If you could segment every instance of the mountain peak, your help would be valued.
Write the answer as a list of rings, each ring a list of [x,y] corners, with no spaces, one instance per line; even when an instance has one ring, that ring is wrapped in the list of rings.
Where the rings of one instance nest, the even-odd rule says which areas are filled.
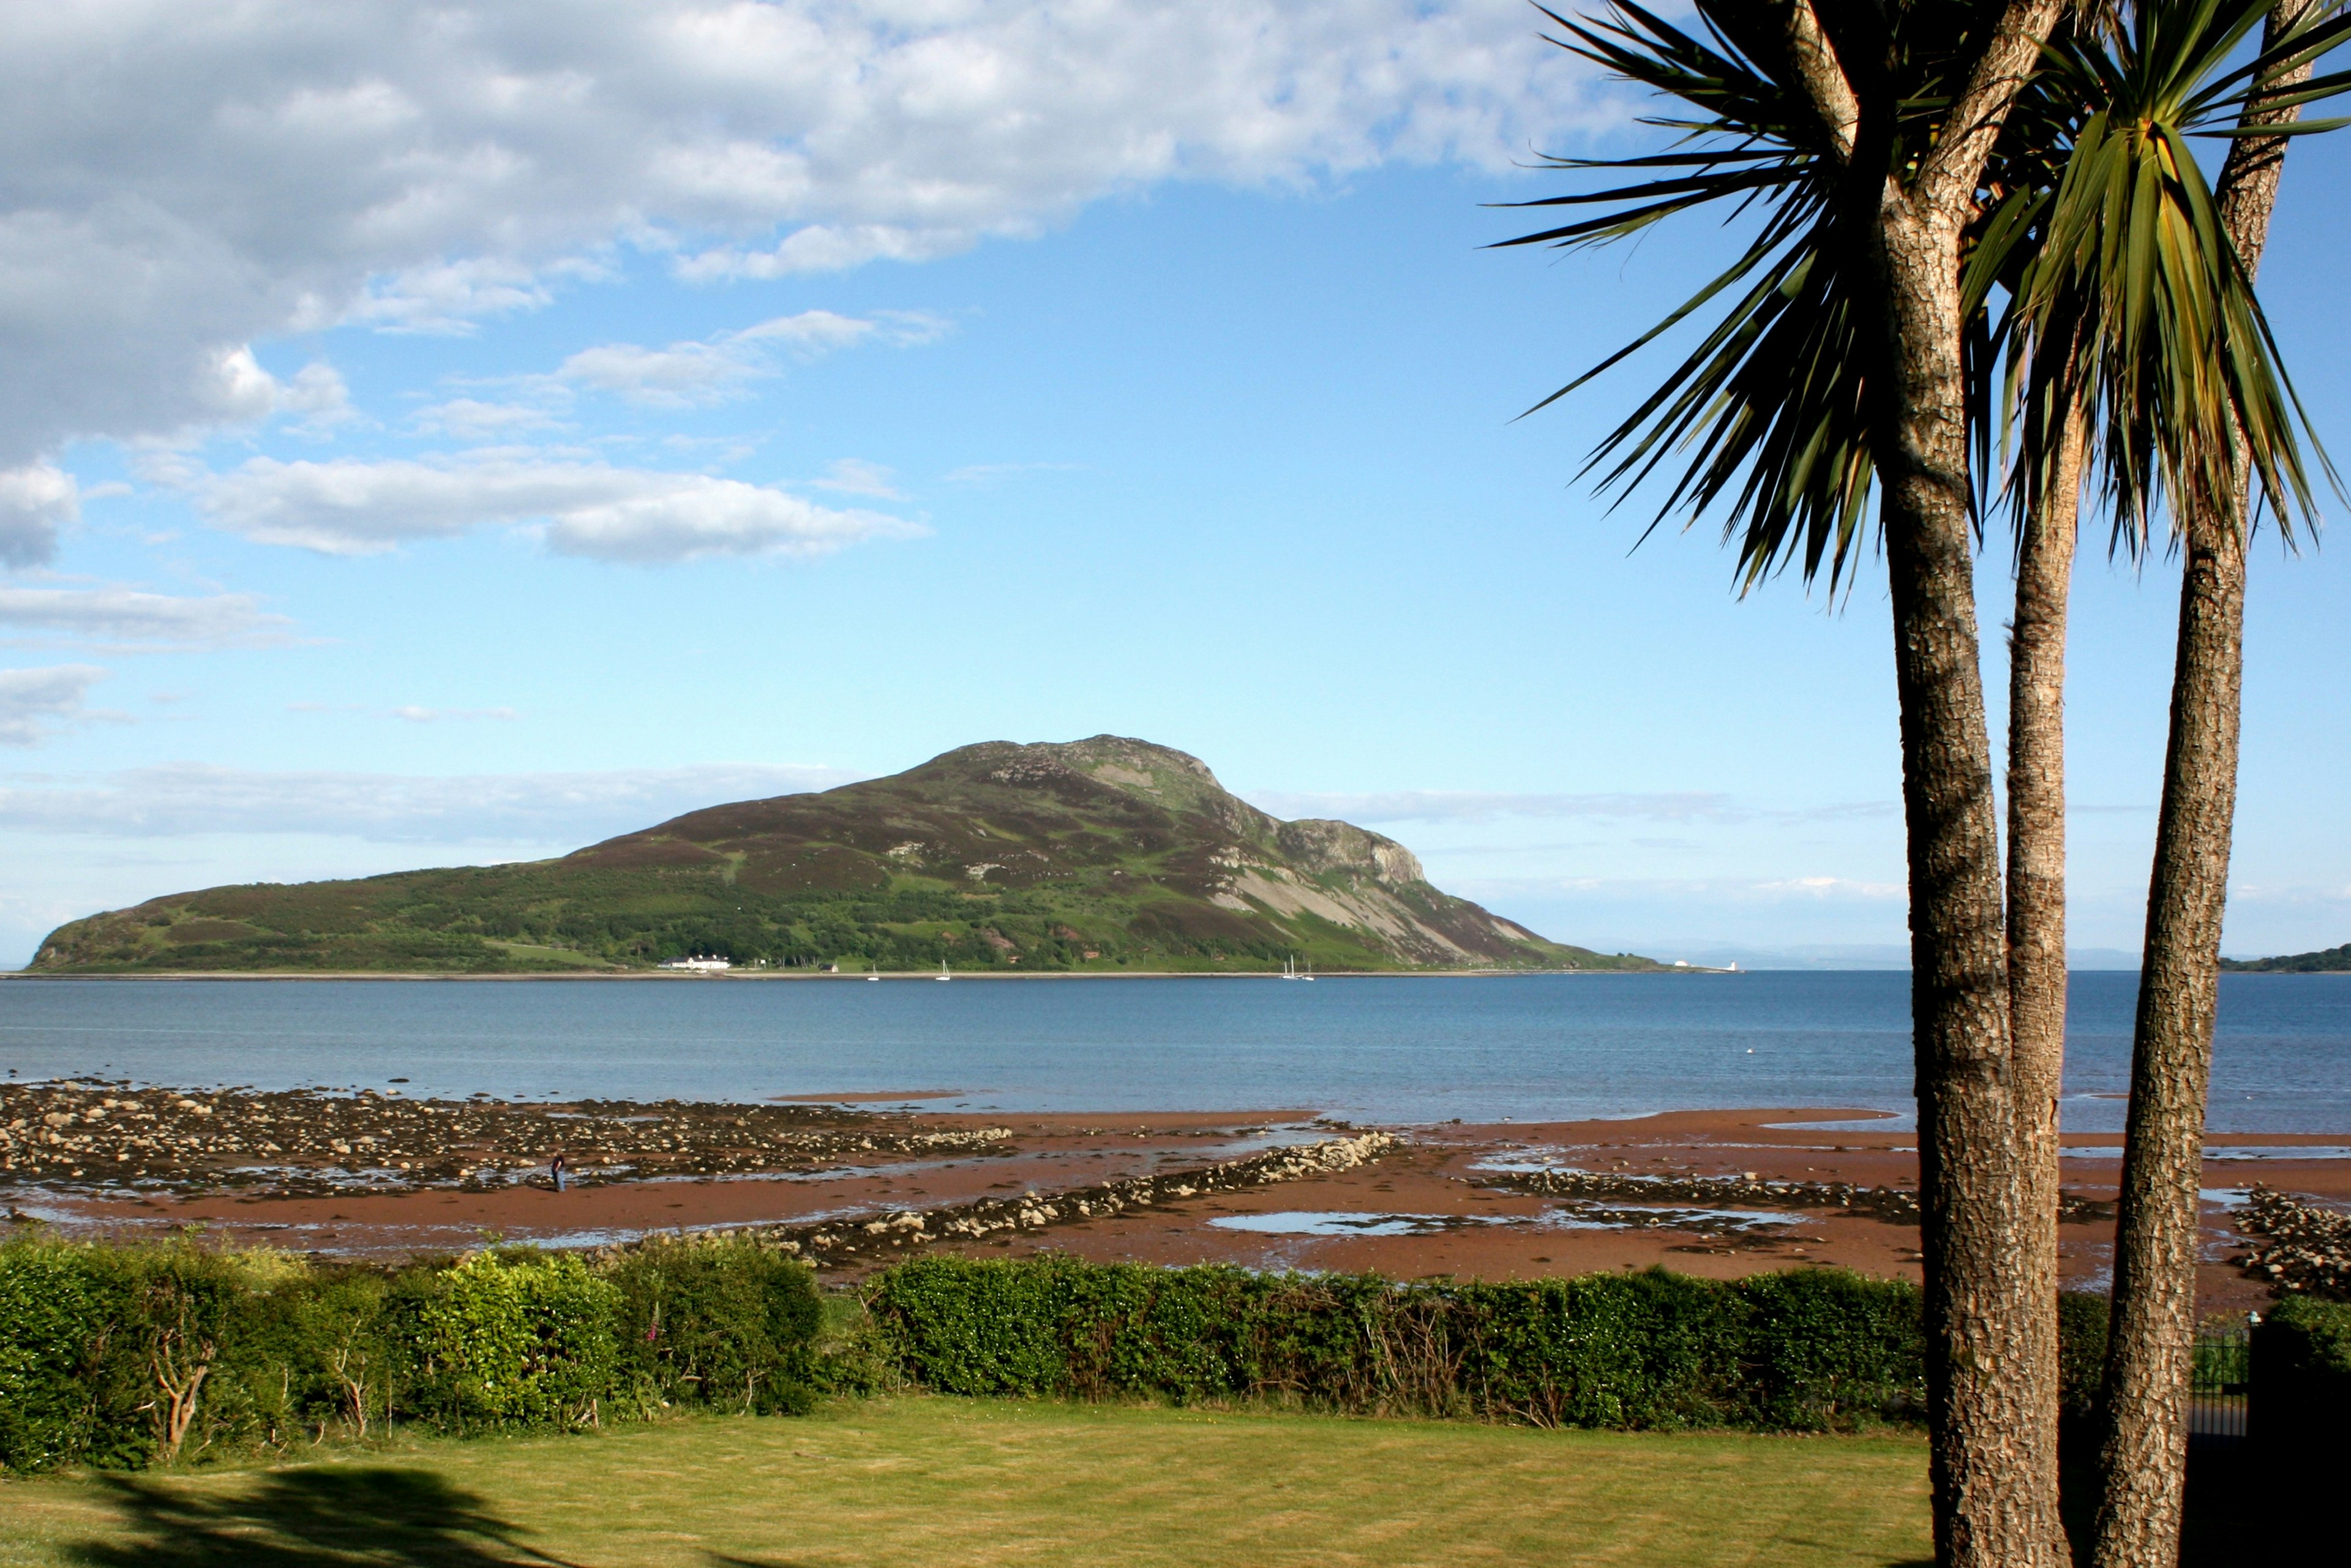
[[[1175,810],[1193,809],[1206,798],[1233,799],[1205,763],[1187,753],[1136,738],[1105,734],[1071,742],[984,742],[951,750],[911,771],[917,775],[935,769],[983,776],[994,782],[1013,787],[1037,784],[1067,775],[1081,776]]]

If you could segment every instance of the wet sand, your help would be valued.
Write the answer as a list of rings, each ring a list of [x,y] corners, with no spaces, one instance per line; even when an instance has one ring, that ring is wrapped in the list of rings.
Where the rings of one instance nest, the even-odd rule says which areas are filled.
[[[1791,1267],[1834,1266],[1914,1279],[1919,1276],[1917,1226],[1835,1194],[1883,1188],[1907,1201],[1917,1184],[1916,1137],[1882,1114],[1846,1107],[1671,1113],[1631,1120],[1401,1127],[1405,1145],[1359,1167],[979,1239],[938,1241],[935,1249],[988,1257],[1058,1250],[1091,1260],[1238,1265],[1502,1280],[1664,1266],[1716,1278]],[[371,1257],[464,1249],[487,1237],[588,1246],[673,1228],[789,1226],[881,1216],[1179,1172],[1350,1131],[1307,1113],[1008,1115],[857,1110],[858,1127],[905,1134],[1006,1130],[987,1144],[949,1143],[930,1158],[905,1148],[786,1171],[616,1179],[557,1194],[537,1172],[510,1186],[282,1196],[224,1190],[118,1195],[15,1187],[13,1204],[76,1232],[147,1232],[194,1223],[224,1240]],[[2240,1311],[2267,1302],[2268,1290],[2230,1267],[2229,1204],[2252,1181],[2333,1202],[2351,1202],[2351,1159],[2314,1155],[2351,1148],[2351,1134],[2214,1134],[2207,1143],[2203,1311]],[[2095,1210],[2115,1196],[2117,1135],[2067,1136],[2064,1186],[2092,1209],[2061,1230],[2064,1278],[2078,1288],[2102,1287],[2111,1262],[2112,1223]],[[1544,1168],[1605,1178],[1611,1197],[1593,1205],[1538,1189]],[[1707,1182],[1729,1183],[1736,1199],[1697,1201],[1687,1195]],[[1645,1185],[1679,1181],[1680,1196],[1641,1197]]]

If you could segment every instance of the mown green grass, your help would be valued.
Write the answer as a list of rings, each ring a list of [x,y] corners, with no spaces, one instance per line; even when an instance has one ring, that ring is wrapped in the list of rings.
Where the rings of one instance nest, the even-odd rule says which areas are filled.
[[[808,1418],[685,1420],[580,1437],[414,1441],[323,1450],[319,1461],[122,1478],[53,1476],[0,1483],[0,1564],[145,1564],[154,1568],[568,1564],[582,1568],[931,1568],[939,1564],[1237,1565],[1637,1564],[1644,1568],[1917,1564],[1929,1559],[1925,1444],[1913,1438],[1548,1432],[1461,1424],[912,1397],[843,1404]]]

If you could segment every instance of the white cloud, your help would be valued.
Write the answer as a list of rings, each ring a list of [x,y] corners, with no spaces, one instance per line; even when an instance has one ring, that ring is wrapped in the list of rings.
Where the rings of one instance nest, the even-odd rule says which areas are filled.
[[[296,427],[306,434],[324,434],[358,417],[350,402],[347,384],[340,372],[325,361],[314,361],[297,372],[290,382],[278,383],[275,399],[276,411],[301,415]]]
[[[410,418],[413,426],[419,434],[446,435],[464,441],[495,440],[537,431],[565,428],[554,409],[530,402],[495,402],[459,397],[418,411]]]
[[[829,509],[774,488],[704,476],[654,476],[662,483],[602,504],[577,507],[550,521],[543,533],[548,548],[557,553],[608,561],[658,564],[711,557],[816,556],[869,538],[906,537],[925,531],[918,525],[876,513]]]
[[[1068,463],[1029,462],[968,465],[949,471],[944,477],[946,482],[984,486],[1026,473],[1038,472],[1074,472],[1081,465]]]
[[[29,669],[0,670],[0,745],[25,747],[39,744],[73,720],[86,716],[85,701],[89,688],[110,673],[98,666],[74,664]]]
[[[0,588],[0,634],[77,643],[211,648],[282,642],[292,624],[287,617],[262,612],[255,595],[230,593],[184,598],[123,589],[87,590]]]
[[[79,496],[74,476],[50,465],[40,463],[0,471],[0,566],[18,568],[42,564],[54,558],[58,528],[79,519]]]
[[[1452,890],[1483,903],[1547,897],[1575,898],[1646,899],[1706,908],[1729,903],[1771,905],[1825,903],[1903,905],[1907,895],[1904,884],[1826,875],[1790,877],[1711,877],[1681,879],[1597,876],[1465,878],[1449,884]]]
[[[848,317],[825,309],[811,309],[790,316],[771,319],[729,336],[737,343],[778,343],[811,355],[853,346],[870,338],[894,346],[908,346],[935,341],[951,329],[952,324],[943,318],[921,311],[883,311],[870,318]]]
[[[829,464],[825,477],[810,482],[817,487],[847,494],[862,495],[884,500],[903,500],[906,497],[894,487],[893,471],[886,466],[861,459],[844,458]]]
[[[778,373],[778,352],[788,350],[805,360],[870,340],[896,346],[913,346],[936,340],[951,328],[943,318],[912,311],[878,312],[872,318],[854,318],[813,308],[707,340],[675,342],[659,350],[624,342],[595,346],[570,355],[549,379],[559,384],[590,387],[649,405],[688,406],[716,403],[737,393],[744,383]]]
[[[728,352],[723,347],[703,342],[684,342],[656,350],[625,342],[596,346],[573,353],[553,374],[563,382],[618,394],[638,403],[659,406],[686,406],[721,402],[747,382],[772,372],[759,359]]]
[[[918,526],[876,513],[830,509],[778,489],[725,478],[490,452],[458,460],[287,462],[258,457],[234,471],[193,481],[198,507],[216,524],[256,540],[345,556],[381,553],[405,542],[455,537],[486,526],[535,524],[548,549],[559,554],[643,564],[675,562],[710,556],[811,556],[861,540],[920,533]]]
[[[1861,899],[1883,902],[1906,899],[1907,890],[1903,883],[1824,875],[1757,881],[1747,890],[1756,896],[1787,895],[1817,899]]]
[[[581,0],[559,7],[243,0],[0,8],[0,78],[11,110],[0,125],[0,467],[33,462],[76,437],[149,438],[266,414],[288,396],[252,364],[247,344],[353,320],[400,329],[457,330],[487,315],[541,306],[562,279],[614,275],[622,247],[673,254],[687,277],[763,276],[945,255],[991,235],[1031,234],[1102,196],[1174,178],[1270,184],[1313,183],[1392,160],[1461,160],[1493,167],[1619,115],[1590,94],[1593,74],[1534,37],[1539,19],[1519,0],[1174,0],[1113,6],[1097,0]]]
[[[475,709],[438,709],[407,704],[392,710],[392,716],[412,723],[432,723],[446,719],[513,721],[519,717],[517,711],[511,707],[503,706]]]
[[[493,842],[573,846],[652,825],[674,815],[716,804],[836,787],[860,776],[826,767],[714,764],[674,768],[434,777],[316,771],[265,772],[184,763],[127,770],[89,779],[26,778],[0,781],[0,829],[129,837],[166,837],[207,834],[329,835],[401,842]]]
[[[1770,809],[1743,803],[1726,794],[1704,792],[1549,794],[1427,790],[1368,793],[1252,792],[1248,799],[1280,817],[1330,817],[1357,822],[1474,822],[1512,818],[1631,820],[1684,822],[1807,821],[1880,818],[1896,813],[1892,802],[1856,802],[1790,809]]]

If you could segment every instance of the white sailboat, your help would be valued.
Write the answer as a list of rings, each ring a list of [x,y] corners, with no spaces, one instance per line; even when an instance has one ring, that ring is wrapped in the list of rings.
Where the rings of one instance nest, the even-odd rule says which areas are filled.
[[[944,982],[952,979],[946,961],[943,957],[939,973],[934,978],[938,981]]]

